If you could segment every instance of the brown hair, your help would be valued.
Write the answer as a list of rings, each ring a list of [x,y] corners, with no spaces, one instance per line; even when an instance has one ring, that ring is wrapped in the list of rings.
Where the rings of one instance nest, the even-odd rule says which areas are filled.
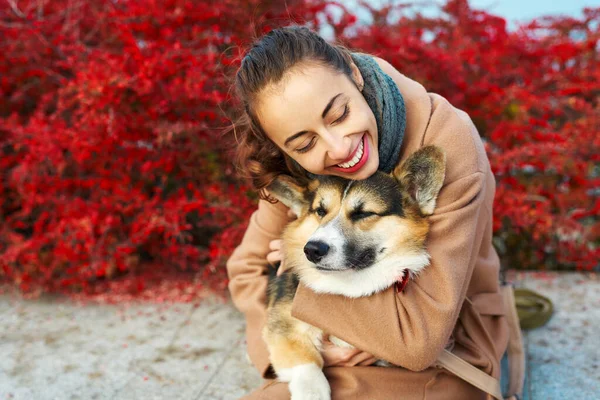
[[[254,189],[258,191],[260,198],[273,201],[264,190],[281,174],[289,174],[301,182],[305,182],[308,178],[305,170],[291,158],[277,147],[265,134],[255,113],[258,94],[269,85],[278,84],[289,70],[303,62],[317,63],[329,67],[346,75],[350,78],[352,73],[350,50],[340,44],[330,44],[318,34],[303,26],[292,25],[274,29],[252,44],[243,59],[235,77],[234,87],[236,95],[242,105],[242,114],[232,127],[237,140],[234,163],[239,173],[250,180]]]

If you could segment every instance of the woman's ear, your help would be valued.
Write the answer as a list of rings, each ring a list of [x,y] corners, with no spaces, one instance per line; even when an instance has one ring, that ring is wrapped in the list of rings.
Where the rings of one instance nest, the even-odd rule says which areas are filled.
[[[352,78],[354,82],[360,91],[362,91],[364,87],[364,81],[362,75],[360,71],[354,62],[351,62],[350,65],[352,72]]]

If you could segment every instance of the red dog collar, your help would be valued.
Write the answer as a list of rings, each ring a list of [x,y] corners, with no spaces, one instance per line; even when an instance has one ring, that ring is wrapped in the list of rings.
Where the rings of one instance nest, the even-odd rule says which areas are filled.
[[[400,280],[395,283],[398,293],[402,293],[405,288],[409,280],[409,269],[405,270],[403,276]]]

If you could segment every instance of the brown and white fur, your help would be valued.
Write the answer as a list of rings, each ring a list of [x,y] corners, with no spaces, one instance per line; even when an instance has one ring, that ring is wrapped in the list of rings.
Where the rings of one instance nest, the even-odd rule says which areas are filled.
[[[388,288],[401,278],[407,269],[413,277],[429,264],[429,257],[424,245],[429,228],[427,217],[433,213],[437,197],[444,180],[445,168],[445,156],[439,148],[429,145],[414,153],[390,174],[379,172],[363,181],[352,181],[332,176],[320,177],[303,186],[297,185],[290,177],[280,176],[268,189],[271,194],[295,212],[298,218],[287,226],[283,233],[283,255],[287,268],[283,274],[270,280],[268,294],[268,316],[263,335],[269,349],[271,363],[280,381],[288,382],[292,400],[318,399],[330,399],[330,387],[322,371],[323,361],[320,351],[323,334],[322,330],[291,317],[291,306],[297,286],[301,282],[316,292],[341,295],[352,298],[367,296]],[[330,339],[339,345],[353,347],[336,337]]]

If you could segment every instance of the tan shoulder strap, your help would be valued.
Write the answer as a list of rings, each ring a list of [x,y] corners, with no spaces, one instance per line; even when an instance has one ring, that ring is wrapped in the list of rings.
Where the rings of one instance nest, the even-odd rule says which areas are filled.
[[[444,350],[437,360],[437,364],[498,400],[514,400],[518,399],[522,392],[523,388],[525,368],[525,360],[522,343],[521,332],[515,304],[513,288],[509,285],[504,285],[501,289],[503,296],[509,330],[508,356],[509,366],[509,387],[506,398],[503,397],[501,389],[500,382],[496,379],[460,358],[447,350]]]
[[[457,376],[483,391],[491,395],[498,400],[503,400],[504,398],[502,394],[499,381],[491,376],[470,364],[447,350],[444,350],[437,359],[438,365],[446,369]]]

